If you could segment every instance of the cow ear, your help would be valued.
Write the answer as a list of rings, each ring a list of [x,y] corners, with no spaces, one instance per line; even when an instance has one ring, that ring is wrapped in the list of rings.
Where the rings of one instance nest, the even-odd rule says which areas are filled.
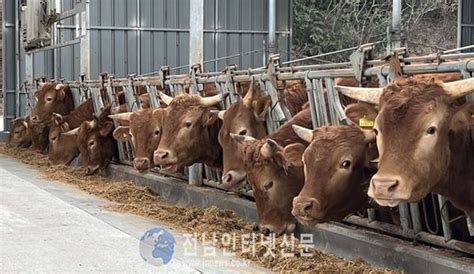
[[[269,95],[258,98],[257,100],[253,101],[253,110],[254,114],[258,121],[265,121],[265,116],[267,113],[271,105],[271,99]]]
[[[63,84],[57,84],[55,88],[57,93],[57,97],[59,100],[63,100],[65,97],[66,92],[65,91],[66,86]]]
[[[474,127],[474,101],[470,101],[459,107],[458,108],[454,114],[453,118],[452,118],[450,126],[450,130],[455,131],[460,131],[464,130],[473,129]]]
[[[99,130],[99,134],[105,137],[106,136],[112,131],[114,126],[112,121],[105,121],[101,126]]]
[[[303,162],[302,160],[303,154],[306,149],[306,147],[302,144],[298,143],[294,143],[289,145],[284,148],[284,155],[288,163],[292,165],[297,167],[301,167],[303,166]]]
[[[63,116],[61,114],[53,113],[53,118],[52,116],[53,122],[56,126],[59,126],[64,120]]]
[[[370,104],[360,102],[362,103],[358,103],[350,104],[345,110],[346,116],[350,119],[352,123],[360,127],[365,128],[369,128],[373,127],[376,118],[378,114],[378,109],[374,106]]]
[[[113,133],[113,136],[116,140],[124,142],[130,140],[130,128],[127,126],[120,126],[116,128]]]
[[[218,111],[217,115],[220,120],[224,120],[224,118],[225,110],[220,110],[222,111]]]

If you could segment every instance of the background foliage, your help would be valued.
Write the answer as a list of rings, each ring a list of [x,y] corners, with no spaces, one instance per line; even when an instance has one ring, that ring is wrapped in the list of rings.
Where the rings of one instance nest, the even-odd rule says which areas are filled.
[[[391,15],[392,1],[382,0],[293,0],[293,14],[294,18],[293,27],[294,34],[293,39],[293,50],[294,58],[313,55],[355,46],[368,42],[387,41],[387,28],[391,22]],[[402,37],[412,54],[423,54],[456,47],[457,36],[457,0],[402,0]],[[347,55],[339,54],[324,59],[330,61],[336,61],[347,60]],[[384,51],[384,44],[377,49],[381,55]]]

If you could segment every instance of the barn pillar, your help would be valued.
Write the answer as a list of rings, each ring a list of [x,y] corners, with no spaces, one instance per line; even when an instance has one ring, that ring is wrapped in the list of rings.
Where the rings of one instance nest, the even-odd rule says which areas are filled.
[[[191,67],[195,64],[200,64],[203,68],[203,52],[204,46],[203,41],[204,19],[204,0],[191,0],[190,3],[190,19],[189,23],[190,27],[189,40],[189,58],[190,70],[191,72]],[[203,185],[203,164],[195,164],[189,167],[189,177],[188,182],[192,185]],[[197,89],[190,89],[196,91],[197,93]]]

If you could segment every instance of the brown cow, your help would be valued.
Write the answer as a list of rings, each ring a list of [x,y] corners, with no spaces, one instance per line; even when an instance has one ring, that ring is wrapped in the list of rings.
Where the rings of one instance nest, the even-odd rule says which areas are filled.
[[[135,157],[133,162],[134,168],[141,172],[147,171],[154,166],[153,161],[153,153],[158,147],[160,141],[162,130],[163,117],[165,110],[160,108],[155,110],[149,109],[142,109],[137,111],[111,115],[109,117],[125,125],[117,127],[113,133],[115,139],[123,142],[131,140],[135,153]]]
[[[108,116],[110,113],[110,105],[109,105],[103,109],[99,117],[94,116],[93,120],[83,122],[79,128],[77,128],[62,134],[67,135],[77,135],[76,142],[79,150],[82,163],[86,168],[86,175],[91,175],[98,171],[104,170],[108,165],[116,153],[116,143],[111,134],[113,130],[113,121]]]
[[[457,99],[474,90],[474,78],[444,84],[434,80],[422,80],[412,77],[397,80],[383,89],[367,90],[363,93],[358,90],[357,99],[363,99],[372,103],[379,103],[380,110],[375,121],[374,131],[377,135],[377,144],[380,154],[379,171],[373,176],[369,188],[368,195],[374,198],[377,203],[383,206],[396,206],[402,201],[416,202],[420,200],[430,192],[434,192],[444,195],[457,207],[463,210],[473,218],[474,214],[474,153],[469,131],[474,125],[474,103],[470,102],[460,105]],[[355,95],[350,88],[340,88],[344,93]],[[377,112],[375,108],[365,105],[366,112]]]
[[[248,180],[253,190],[260,222],[260,229],[262,233],[267,234],[271,232],[279,235],[283,233],[290,233],[294,231],[296,220],[291,214],[292,208],[292,200],[300,191],[303,186],[304,180],[304,176],[302,164],[295,165],[285,160],[292,155],[286,155],[291,149],[299,148],[301,151],[305,149],[308,143],[298,137],[292,129],[292,125],[298,125],[306,127],[312,127],[311,115],[309,108],[306,108],[296,115],[289,121],[272,134],[266,140],[257,140],[252,137],[233,134],[230,135],[239,142],[239,148],[237,152],[243,155]]]
[[[79,155],[79,151],[76,144],[76,135],[64,135],[62,134],[73,128],[79,127],[84,121],[89,121],[93,120],[93,113],[94,111],[91,97],[89,98],[78,107],[72,111],[69,115],[64,116],[54,113],[50,123],[49,136],[49,149],[48,153],[50,162],[57,164],[60,163],[65,164],[69,164],[73,159]]]
[[[371,177],[376,172],[376,166],[370,161],[378,156],[375,144],[375,135],[369,130],[363,130],[356,126],[325,126],[314,130],[294,126],[295,131],[304,141],[311,142],[302,155],[300,149],[291,148],[286,152],[293,157],[289,161],[295,164],[303,160],[305,177],[305,183],[299,195],[293,199],[293,214],[299,222],[305,225],[313,225],[330,221],[339,221],[349,214],[363,208],[368,203],[367,186]]]
[[[219,142],[223,150],[223,168],[222,187],[226,189],[242,188],[245,183],[246,175],[244,165],[244,161],[240,153],[235,153],[237,147],[237,143],[230,135],[231,133],[236,134],[250,136],[260,139],[267,135],[264,122],[266,113],[267,113],[271,104],[271,100],[269,96],[261,96],[260,91],[254,91],[253,84],[243,99],[231,105],[229,109],[219,112],[219,118],[224,121],[219,132]]]
[[[197,163],[204,163],[210,166],[217,167],[221,167],[222,163],[222,151],[217,139],[219,129],[219,125],[217,115],[212,114],[211,111],[216,104],[223,100],[225,96],[220,94],[209,97],[202,97],[197,95],[181,94],[173,98],[161,93],[160,96],[164,102],[168,104],[165,114],[162,135],[158,148],[154,153],[154,161],[156,165],[161,165],[163,169],[167,170],[171,172],[176,172],[184,167]]]
[[[37,119],[32,119],[30,115],[26,118],[27,126],[27,131],[29,135],[31,138],[32,143],[31,148],[32,149],[37,152],[41,153],[45,152],[48,146],[48,126],[46,122],[42,122]]]
[[[60,114],[65,115],[69,114],[74,108],[74,104],[72,95],[71,91],[69,87],[61,84],[51,82],[49,83],[45,83],[36,91],[35,95],[37,98],[37,103],[30,116],[32,120],[42,122],[49,122],[53,112]]]
[[[21,117],[16,119],[12,122],[12,124],[6,144],[8,146],[12,147],[27,148],[31,146],[32,142],[30,134],[28,132],[28,125],[25,117]]]
[[[269,109],[271,101],[269,96],[262,96],[260,88],[253,84],[253,78],[251,82],[245,82],[241,83],[241,87],[249,86],[249,91],[245,96],[243,100],[235,103],[227,110],[219,112],[219,118],[223,120],[223,124],[219,134],[219,142],[223,149],[223,174],[221,187],[229,190],[231,189],[236,190],[244,186],[246,176],[243,159],[234,152],[237,150],[237,143],[230,137],[230,133],[249,136],[260,139],[266,136],[266,129],[264,124],[265,116]],[[284,90],[285,97],[291,114],[295,115],[302,110],[307,101],[307,93],[304,82],[297,80],[290,80],[286,81],[278,81],[278,90]]]

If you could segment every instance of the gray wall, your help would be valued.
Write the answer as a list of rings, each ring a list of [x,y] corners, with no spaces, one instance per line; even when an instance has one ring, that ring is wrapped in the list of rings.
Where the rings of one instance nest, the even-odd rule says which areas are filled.
[[[119,77],[134,73],[140,74],[158,71],[161,66],[166,65],[173,67],[189,65],[189,4],[189,0],[90,0],[90,41],[91,78],[97,79],[100,72],[109,72]],[[267,0],[204,0],[204,61],[240,53],[259,50],[258,52],[218,61],[205,63],[204,71],[222,71],[227,64],[237,64],[240,68],[259,67],[263,65],[264,43],[267,37]],[[16,72],[17,62],[15,56],[16,37],[15,32],[15,0],[4,1],[4,75],[6,117],[8,121],[20,115],[24,115],[24,95],[17,95],[25,74],[24,53],[20,46],[19,76]],[[54,67],[54,50],[33,53],[33,77],[62,78],[69,80],[78,80],[80,76],[80,50],[77,44],[58,49],[57,68]],[[277,0],[277,33],[278,45],[283,61],[288,60],[291,47],[291,0]],[[60,38],[63,42],[74,39],[76,20],[72,17],[61,22],[60,31]],[[76,0],[62,0],[62,11],[72,9]],[[188,73],[187,67],[171,73]]]

